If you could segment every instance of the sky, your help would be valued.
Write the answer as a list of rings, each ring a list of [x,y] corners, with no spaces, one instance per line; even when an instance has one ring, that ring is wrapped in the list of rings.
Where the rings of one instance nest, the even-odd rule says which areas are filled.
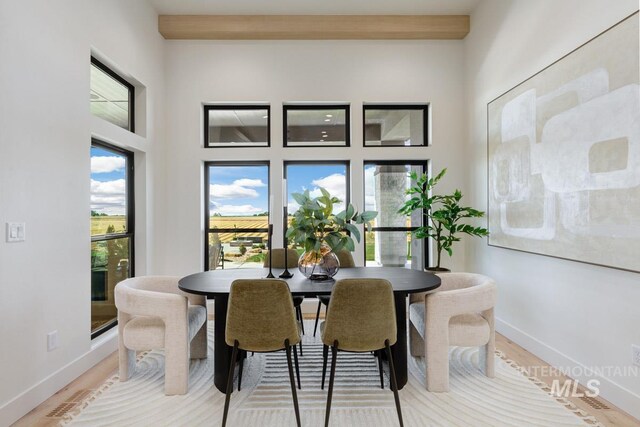
[[[268,166],[210,166],[210,211],[212,215],[218,213],[224,216],[249,216],[267,211],[269,199],[268,192]],[[321,165],[289,165],[287,171],[287,181],[289,197],[288,205],[290,214],[299,207],[290,195],[293,192],[302,192],[308,188],[313,197],[320,195],[319,187],[323,187],[339,199],[344,200],[346,195],[346,165]],[[333,208],[336,213],[343,209],[345,205],[341,204]]]
[[[98,147],[91,147],[91,210],[110,215],[126,215],[126,157]]]

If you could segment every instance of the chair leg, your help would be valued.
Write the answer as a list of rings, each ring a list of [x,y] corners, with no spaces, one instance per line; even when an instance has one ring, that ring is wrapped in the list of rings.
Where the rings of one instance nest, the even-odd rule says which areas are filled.
[[[320,312],[322,304],[319,300],[317,310],[315,322],[313,335],[315,338],[318,325]]]
[[[296,316],[300,323],[301,323],[301,328],[303,336],[305,333],[304,324],[304,320],[301,308],[301,306],[297,306],[296,309]]]
[[[287,359],[290,382],[291,387],[294,406],[295,414],[296,416],[297,426],[300,427],[301,423],[298,403],[297,394],[296,390],[291,357],[291,348],[288,338],[285,342],[285,347]]]
[[[391,376],[391,387],[393,391],[399,422],[400,426],[402,427],[404,426],[403,421],[400,402],[395,371],[391,349],[389,344],[389,340],[385,340],[386,353],[388,358]]]
[[[381,389],[384,389],[383,369],[382,358],[382,351],[380,350],[375,352],[376,358],[377,356],[378,362],[379,372]]]
[[[234,346],[232,351],[231,360],[228,378],[226,391],[225,404],[224,408],[222,426],[225,427],[226,425],[227,418],[230,400],[231,395],[233,388],[233,376],[238,349],[239,344],[237,340],[234,341]]]
[[[300,356],[303,357],[302,342],[302,336],[301,339],[299,343]]]
[[[294,361],[297,379],[298,387],[298,389],[302,389],[301,388],[300,374],[299,367],[297,352],[295,344],[293,347],[293,351]]]
[[[332,360],[330,376],[326,410],[325,417],[325,427],[328,427],[330,415],[331,403],[334,385],[336,364],[338,340],[337,339],[331,349],[332,351]]]
[[[241,350],[239,352],[239,366],[238,385],[238,391],[241,391],[241,387],[243,370],[243,363],[244,359],[246,356],[246,352],[245,352]]]
[[[323,345],[323,361],[322,380],[321,389],[325,389],[324,388],[326,373],[328,355],[328,350],[329,346]]]

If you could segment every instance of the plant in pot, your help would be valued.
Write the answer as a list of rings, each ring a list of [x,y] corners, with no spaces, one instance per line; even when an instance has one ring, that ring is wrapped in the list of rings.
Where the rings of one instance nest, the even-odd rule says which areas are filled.
[[[300,256],[298,263],[300,272],[306,277],[312,280],[325,280],[335,275],[339,268],[339,262],[335,252],[343,249],[351,251],[355,250],[354,237],[359,243],[360,239],[360,232],[354,224],[363,224],[370,230],[370,223],[378,214],[374,211],[366,211],[359,213],[352,204],[348,204],[344,210],[336,214],[333,213],[334,206],[342,201],[334,197],[324,188],[320,188],[321,195],[312,198],[308,190],[303,193],[293,193],[292,196],[299,206],[292,219],[286,234],[287,239],[291,240],[306,251]]]
[[[416,238],[422,239],[431,238],[436,244],[436,265],[426,269],[437,272],[444,272],[449,270],[441,266],[442,251],[446,251],[450,257],[453,253],[452,247],[455,242],[460,241],[459,234],[466,234],[471,236],[482,237],[488,236],[489,232],[485,228],[473,226],[462,222],[468,218],[481,218],[485,213],[470,207],[461,206],[462,193],[456,189],[452,194],[444,195],[432,194],[432,190],[446,173],[444,168],[439,174],[431,178],[425,173],[419,176],[414,171],[408,175],[415,185],[407,190],[407,194],[411,196],[398,212],[409,216],[416,211],[423,211],[427,222],[413,232]]]

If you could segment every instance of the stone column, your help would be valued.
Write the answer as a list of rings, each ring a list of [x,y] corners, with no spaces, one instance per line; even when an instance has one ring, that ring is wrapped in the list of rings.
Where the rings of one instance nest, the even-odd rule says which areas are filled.
[[[374,174],[376,193],[376,206],[378,213],[376,221],[378,227],[406,227],[407,218],[396,211],[402,205],[405,199],[405,191],[407,183],[407,171],[405,165],[377,165]],[[397,232],[381,232],[376,236],[375,245],[375,261],[383,266],[402,266],[406,265],[407,241],[405,233]]]

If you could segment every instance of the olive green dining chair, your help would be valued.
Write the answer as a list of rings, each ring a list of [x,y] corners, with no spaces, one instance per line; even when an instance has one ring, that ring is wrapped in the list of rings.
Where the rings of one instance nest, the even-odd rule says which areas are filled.
[[[351,252],[343,249],[335,252],[339,262],[340,268],[355,268],[355,263]],[[320,313],[322,305],[329,306],[330,296],[324,295],[318,295],[318,303],[316,316],[313,335],[315,338],[318,325]]]
[[[276,279],[239,279],[232,282],[229,297],[226,323],[225,338],[226,344],[232,347],[231,360],[228,377],[224,410],[222,425],[226,425],[230,399],[233,389],[233,379],[236,360],[240,360],[239,373],[238,378],[240,391],[243,356],[238,352],[273,352],[285,349],[295,413],[298,427],[301,425],[296,388],[291,357],[292,347],[296,345],[301,341],[300,330],[300,324],[296,321],[290,289],[284,280]],[[298,387],[300,387],[299,369],[295,346],[293,351],[298,379]]]
[[[324,345],[323,358],[323,385],[326,373],[328,349],[331,348],[332,355],[331,368],[325,418],[325,427],[328,426],[335,378],[337,354],[338,350],[350,352],[376,352],[385,351],[388,359],[391,381],[391,388],[393,392],[400,426],[403,426],[403,422],[391,346],[397,342],[397,330],[393,288],[389,281],[382,279],[343,279],[337,281],[334,285],[325,321],[320,326],[322,341]]]
[[[285,269],[285,248],[272,249],[271,264],[269,257],[269,250],[265,254],[265,259],[263,263],[263,268],[269,268],[270,264],[273,268],[281,269]],[[297,320],[301,322],[303,335],[305,333],[304,328],[303,316],[302,314],[301,305],[304,299],[304,296],[294,296],[293,301],[296,313]],[[294,249],[287,249],[287,263],[286,268],[297,268],[299,255]],[[302,356],[302,345],[300,345],[300,351]]]

